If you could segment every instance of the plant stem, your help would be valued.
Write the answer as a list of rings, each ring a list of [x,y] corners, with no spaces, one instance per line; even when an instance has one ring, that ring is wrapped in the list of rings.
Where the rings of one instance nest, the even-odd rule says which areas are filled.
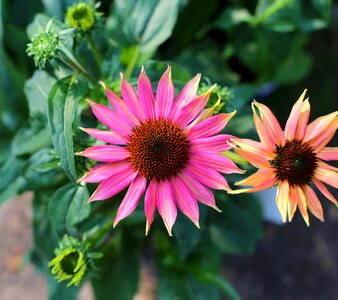
[[[128,78],[132,73],[138,58],[140,51],[138,46],[135,46],[132,52],[131,58],[128,65],[125,73],[125,77]]]
[[[98,66],[99,70],[101,70],[101,66],[102,66],[103,59],[102,55],[95,42],[91,35],[87,35],[87,41],[91,49],[96,62]]]

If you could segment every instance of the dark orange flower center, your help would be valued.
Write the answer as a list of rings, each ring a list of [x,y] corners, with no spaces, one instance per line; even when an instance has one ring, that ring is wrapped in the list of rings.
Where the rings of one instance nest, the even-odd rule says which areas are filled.
[[[277,146],[275,151],[276,155],[274,159],[270,161],[271,166],[275,168],[276,176],[280,181],[286,180],[292,185],[302,185],[310,182],[312,178],[317,167],[317,158],[311,146],[298,140],[293,140],[291,141],[287,141],[284,146]]]
[[[129,140],[129,144],[127,145],[127,149],[130,153],[130,159],[131,165],[143,176],[150,180],[155,179],[159,181],[171,178],[179,173],[185,166],[189,157],[190,142],[188,140],[186,135],[181,128],[167,120],[160,119],[158,120],[147,121],[134,128]]]

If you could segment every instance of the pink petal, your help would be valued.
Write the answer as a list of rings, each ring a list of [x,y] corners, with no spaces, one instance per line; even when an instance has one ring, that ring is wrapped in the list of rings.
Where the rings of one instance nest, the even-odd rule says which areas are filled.
[[[153,179],[150,183],[146,191],[144,202],[144,208],[147,221],[146,226],[146,235],[148,235],[152,222],[153,224],[155,210],[156,208],[157,187],[158,183]]]
[[[196,164],[197,163],[193,164],[190,163],[188,167],[185,170],[185,172],[196,180],[204,185],[214,189],[230,191],[230,189],[227,182],[223,176],[213,169],[202,167],[200,165]]]
[[[220,154],[201,151],[195,151],[190,151],[191,155],[191,160],[202,166],[205,166],[206,168],[210,168],[222,173],[226,174],[237,173],[242,174],[245,172],[244,171],[238,168],[235,163],[225,156]]]
[[[116,113],[113,110],[106,106],[101,104],[97,104],[89,100],[87,100],[91,107],[94,114],[99,121],[120,135],[124,137],[128,137],[131,133],[131,126],[126,122]]]
[[[177,215],[177,211],[176,204],[174,200],[172,188],[171,184],[167,181],[160,181],[162,182],[158,182],[157,189],[156,201],[156,205],[161,216],[163,220],[169,235],[170,236],[172,236],[172,226],[174,225]]]
[[[200,202],[215,209],[215,210],[220,211],[217,207],[216,205],[215,198],[212,192],[207,188],[203,185],[197,181],[187,173],[184,170],[179,176],[182,178],[188,187],[193,193],[199,202]]]
[[[254,122],[256,130],[262,144],[266,145],[267,147],[273,151],[274,151],[276,145],[274,141],[274,139],[267,128],[263,123],[259,116],[257,115],[256,110],[253,103],[252,104],[252,109],[254,113],[253,114]]]
[[[270,137],[276,145],[283,146],[285,142],[285,138],[282,130],[279,123],[274,115],[268,107],[263,104],[253,101],[253,110],[255,114],[257,108],[260,114],[260,118],[262,121],[266,131],[269,135]]]
[[[258,171],[247,178],[241,181],[235,183],[235,185],[248,185],[257,187],[265,183],[266,183],[267,179],[275,178],[275,173],[274,169],[273,169],[267,168],[269,169],[259,169]],[[274,184],[270,185],[273,186],[273,185]]]
[[[235,152],[236,152],[242,157],[248,161],[249,163],[258,168],[270,168],[271,166],[269,161],[274,158],[275,154],[261,143],[252,140],[246,139],[232,139],[228,142],[230,146],[234,147]]]
[[[312,122],[307,126],[306,132],[304,138],[304,142],[309,142],[311,146],[319,152],[320,148],[325,147],[327,143],[331,140],[338,126],[338,113],[337,111],[328,115],[318,118]],[[323,145],[323,140],[325,142]]]
[[[173,113],[175,113],[180,110],[187,105],[193,100],[197,97],[196,96],[200,79],[202,74],[198,74],[188,82],[184,87],[177,97],[174,103],[173,109]]]
[[[162,118],[167,118],[169,115],[171,111],[175,94],[175,91],[174,86],[172,82],[171,75],[171,68],[169,65],[168,68],[164,74],[162,76],[159,82],[156,94],[157,104],[157,117]]]
[[[126,160],[122,160],[124,161],[119,161],[111,163],[106,163],[98,165],[94,167],[82,177],[77,181],[80,182],[89,182],[93,183],[97,182],[101,182],[106,179],[123,171],[127,171],[130,167],[130,163]]]
[[[319,219],[319,220],[324,221],[323,212],[322,206],[314,191],[307,185],[303,185],[302,188],[304,192],[307,199],[307,204],[309,208],[313,215]]]
[[[177,176],[177,177],[172,180],[172,188],[176,202],[179,208],[182,212],[184,214],[199,228],[199,209],[196,198],[195,197],[192,192],[181,178]]]
[[[287,140],[291,140],[296,139],[301,140],[304,136],[308,121],[310,113],[310,105],[308,101],[303,102],[305,95],[305,94],[307,90],[304,90],[304,91],[297,101],[294,105],[291,112],[286,124],[285,129],[285,136]]]
[[[338,206],[338,203],[335,198],[329,191],[325,186],[325,185],[315,178],[312,179],[312,180],[315,185],[318,189],[325,197],[331,201],[337,206]]]
[[[138,79],[138,94],[141,106],[143,111],[146,118],[147,119],[154,119],[156,115],[155,108],[155,99],[154,94],[150,80],[146,74],[144,69],[142,66],[142,70],[140,75]]]
[[[88,202],[107,199],[115,195],[121,191],[133,181],[137,175],[137,171],[136,173],[132,168],[127,169],[129,170],[124,170],[114,175],[103,181],[89,199]]]
[[[97,145],[99,146],[94,146],[90,147],[79,153],[78,154],[97,161],[104,162],[111,162],[118,161],[126,159],[130,155],[128,151],[123,147],[112,145]]]
[[[235,115],[235,112],[231,113],[229,113],[219,114],[211,117],[199,123],[191,128],[188,135],[190,140],[193,139],[210,137],[210,136],[218,134],[219,132],[223,130],[223,129],[231,118]]]
[[[334,160],[338,160],[338,147],[324,147],[317,155],[318,158],[321,159],[328,161]]]
[[[107,143],[114,144],[126,145],[127,144],[127,140],[126,138],[119,135],[113,131],[105,131],[92,128],[79,128],[84,131],[91,136],[99,140],[103,141]]]
[[[130,112],[125,102],[112,91],[101,81],[100,82],[100,83],[105,90],[108,99],[110,103],[113,107],[126,122],[132,126],[138,125],[138,121]]]
[[[235,138],[234,136],[226,134],[220,134],[222,135],[218,135],[211,137],[206,138],[192,139],[191,142],[191,147],[193,150],[197,150],[215,152],[219,153],[220,152],[224,152],[230,150],[232,147],[227,143],[231,138]]]
[[[315,172],[315,178],[337,189],[338,187],[338,173],[332,170],[328,169],[321,168],[317,168],[317,169]]]
[[[297,198],[298,206],[304,220],[308,227],[309,225],[309,217],[307,211],[307,204],[305,195],[301,187],[296,185],[296,186],[294,187],[295,195]]]
[[[142,176],[138,175],[135,179],[131,184],[125,196],[118,209],[115,220],[114,221],[113,227],[115,227],[119,222],[121,220],[125,218],[131,214],[136,208],[139,202],[139,201],[145,190],[147,180]]]
[[[286,222],[287,212],[289,197],[289,183],[286,181],[281,181],[278,186],[276,200],[277,206],[279,210],[282,217],[283,222]]]
[[[121,76],[121,90],[122,96],[132,114],[136,117],[137,120],[141,121],[141,122],[145,120],[144,114],[139,100],[134,89],[128,81],[127,83],[127,81],[123,75],[122,73]]]

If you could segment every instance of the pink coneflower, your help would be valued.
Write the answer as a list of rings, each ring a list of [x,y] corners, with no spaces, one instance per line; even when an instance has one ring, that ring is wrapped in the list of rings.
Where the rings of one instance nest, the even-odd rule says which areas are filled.
[[[98,120],[112,130],[104,131],[88,128],[83,130],[93,137],[112,145],[96,145],[85,150],[79,154],[103,163],[94,167],[79,180],[86,182],[102,182],[88,201],[104,200],[110,198],[129,186],[124,198],[118,209],[114,225],[134,211],[144,193],[144,207],[146,218],[146,235],[154,219],[154,213],[157,207],[170,236],[177,214],[177,206],[199,228],[199,210],[197,201],[217,209],[213,193],[208,189],[230,190],[226,180],[220,173],[243,173],[229,158],[219,153],[231,149],[227,142],[232,136],[225,134],[219,134],[234,114],[230,113],[211,116],[213,108],[205,109],[212,89],[197,98],[196,94],[201,74],[196,75],[183,89],[175,99],[175,92],[171,77],[171,70],[169,66],[159,82],[155,98],[150,81],[143,68],[138,80],[138,95],[122,75],[121,88],[123,100],[103,85],[112,108],[89,101],[93,111]]]
[[[335,188],[338,188],[338,169],[323,162],[338,159],[338,147],[325,147],[335,134],[338,124],[338,111],[317,119],[308,125],[310,106],[308,99],[304,100],[306,89],[294,105],[283,132],[279,123],[268,107],[255,101],[252,105],[255,126],[261,142],[244,139],[231,139],[229,144],[233,146],[236,152],[260,170],[244,180],[236,183],[238,185],[247,185],[253,188],[236,190],[232,193],[253,192],[267,189],[278,184],[276,201],[284,223],[287,218],[291,221],[298,205],[298,207],[307,225],[309,225],[308,208],[319,220],[324,221],[322,206],[310,184],[313,183],[323,195],[337,205],[338,203],[323,183],[327,184]]]

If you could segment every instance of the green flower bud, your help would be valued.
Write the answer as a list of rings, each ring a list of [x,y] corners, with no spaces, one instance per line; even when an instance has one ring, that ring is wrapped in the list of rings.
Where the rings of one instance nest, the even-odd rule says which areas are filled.
[[[55,59],[57,55],[58,49],[60,43],[59,34],[55,32],[53,28],[51,28],[52,20],[47,25],[45,29],[32,37],[31,43],[27,44],[27,49],[26,51],[29,56],[33,56],[35,64],[39,69],[44,68],[47,61],[49,61],[54,68],[56,64]]]
[[[65,19],[65,23],[69,24],[70,27],[77,29],[82,32],[84,32],[88,31],[93,28],[95,21],[96,14],[95,9],[94,7],[86,3],[82,2],[78,3],[76,3],[69,7],[67,11]]]
[[[65,235],[59,243],[59,247],[55,249],[55,258],[49,262],[49,267],[51,267],[51,272],[58,281],[59,282],[68,281],[67,287],[73,285],[78,286],[89,272],[93,272],[96,269],[94,265],[93,259],[101,257],[101,253],[92,252],[91,254],[88,250],[91,245],[85,242],[86,241],[81,242],[75,238]]]

